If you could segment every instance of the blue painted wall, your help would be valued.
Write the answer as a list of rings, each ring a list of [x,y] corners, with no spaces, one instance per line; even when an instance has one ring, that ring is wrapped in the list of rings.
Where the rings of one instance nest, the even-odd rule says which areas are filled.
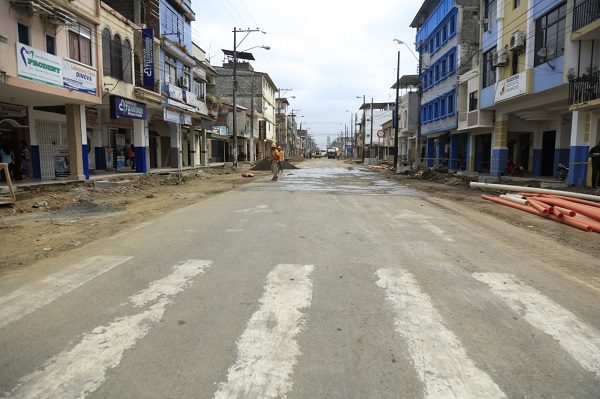
[[[30,147],[30,151],[31,153],[30,157],[32,161],[32,170],[33,174],[32,178],[37,179],[41,179],[40,151],[39,146],[35,145],[31,145]]]
[[[86,144],[82,144],[82,155],[83,169],[86,180],[89,180],[90,176],[89,163],[89,159],[87,155],[88,153],[88,145]]]
[[[494,105],[495,89],[495,85],[492,85],[485,88],[480,91],[480,109],[484,109],[490,107]]]
[[[434,140],[433,138],[429,138],[427,139],[426,150],[426,158],[428,158],[426,162],[427,167],[432,167],[434,166],[434,162],[433,158],[435,158],[435,151]]]
[[[138,173],[145,173],[148,171],[146,166],[147,164],[146,159],[147,161],[146,154],[146,148],[144,147],[135,147],[135,171]]]
[[[563,65],[564,57],[562,56],[547,62],[533,69],[533,93],[537,93],[554,88],[563,84]],[[554,71],[552,68],[553,65]]]
[[[580,186],[585,186],[587,182],[587,178],[588,164],[587,165],[588,158],[589,146],[572,146],[570,150],[569,157],[569,174],[567,178],[567,183],[571,185]]]
[[[508,148],[497,148],[492,150],[492,154],[490,176],[501,176],[504,172],[507,163],[508,155]]]
[[[541,175],[542,153],[542,149],[533,149],[532,170],[532,175],[535,176],[539,176]]]
[[[416,43],[425,42],[427,38],[431,35],[444,19],[452,10],[454,7],[454,0],[442,0],[423,25],[417,34],[416,39]]]

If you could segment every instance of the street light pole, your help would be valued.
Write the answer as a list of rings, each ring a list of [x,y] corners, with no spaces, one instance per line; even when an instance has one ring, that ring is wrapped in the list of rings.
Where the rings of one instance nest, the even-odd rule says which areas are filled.
[[[234,27],[233,60],[233,96],[232,100],[233,106],[233,133],[233,165],[237,167],[237,110],[236,98],[237,84],[237,40],[236,35],[237,31],[236,27]]]
[[[397,62],[396,97],[395,106],[394,119],[393,119],[395,131],[394,140],[394,146],[395,150],[394,159],[394,164],[395,172],[399,174],[398,151],[399,153],[398,137],[399,123],[398,119],[399,107],[399,83],[400,61],[400,57],[401,55],[398,49]]]
[[[372,158],[372,151],[373,133],[373,99],[372,97],[371,104],[371,110],[370,129],[370,139],[369,154],[369,158]]]
[[[419,80],[418,89],[417,93],[418,93],[417,121],[417,128],[415,136],[416,142],[415,166],[415,170],[419,171],[421,166],[421,109],[423,89],[422,80],[422,47],[423,43],[419,41],[418,46],[419,44],[418,72]]]

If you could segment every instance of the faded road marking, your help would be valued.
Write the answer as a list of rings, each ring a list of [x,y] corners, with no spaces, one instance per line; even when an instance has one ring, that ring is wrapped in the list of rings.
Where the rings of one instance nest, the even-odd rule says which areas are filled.
[[[236,213],[254,214],[255,213],[271,213],[273,212],[268,205],[259,205],[257,206],[252,208],[248,208],[236,211]]]
[[[311,305],[313,282],[308,278],[315,266],[311,265],[279,264],[268,276],[265,291],[260,301],[261,305],[251,318],[245,331],[237,342],[238,353],[236,363],[230,367],[226,382],[221,383],[215,395],[215,399],[244,398],[285,398],[293,383],[290,378],[300,350],[295,338],[305,324],[305,317],[301,310]]]
[[[594,373],[600,378],[600,331],[580,320],[577,316],[548,298],[532,287],[526,285],[511,274],[499,273],[474,273],[473,277],[489,286],[494,294],[500,297],[514,310],[523,316],[527,322],[554,338],[562,348],[568,352],[584,368]]]
[[[456,335],[444,327],[443,319],[433,306],[429,297],[422,292],[411,274],[401,270],[379,269],[377,285],[385,289],[387,300],[394,306],[396,331],[406,338],[417,373],[424,385],[424,397],[433,399],[437,398],[486,399],[507,397],[487,374],[478,368],[467,355]]]
[[[416,213],[410,210],[405,209],[401,212],[397,214],[392,218],[397,219],[410,219],[414,221],[433,234],[445,241],[452,242],[455,240],[452,237],[446,234],[445,231],[440,228],[429,221],[428,219],[439,219],[434,217],[426,215]]]
[[[77,264],[44,278],[37,282],[28,285],[7,295],[0,297],[0,327],[4,326],[21,318],[26,315],[39,309],[55,300],[59,297],[81,286],[96,277],[129,260],[132,256],[96,256],[88,258]]]
[[[92,332],[84,335],[82,340],[70,350],[60,353],[47,361],[44,368],[21,378],[17,386],[7,397],[12,398],[82,398],[96,390],[107,378],[106,371],[118,366],[126,350],[132,348],[136,342],[147,334],[151,326],[159,322],[163,315],[171,297],[182,291],[191,278],[203,272],[212,262],[202,260],[189,260],[176,265],[173,273],[165,278],[151,283],[148,288],[128,298],[135,305],[143,305],[150,301],[157,301],[149,309],[140,313],[116,319],[108,325],[95,328]]]

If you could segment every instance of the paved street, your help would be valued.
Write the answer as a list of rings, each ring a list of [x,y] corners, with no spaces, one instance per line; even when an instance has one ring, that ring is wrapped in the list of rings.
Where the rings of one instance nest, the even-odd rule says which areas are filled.
[[[597,259],[482,215],[468,215],[469,210],[437,205],[425,193],[392,182],[379,173],[341,166],[334,161],[314,160],[295,170],[288,170],[274,183],[269,176],[143,224],[137,224],[23,271],[8,274],[0,282],[0,396],[12,398],[457,398],[598,398],[600,389],[600,279],[587,279],[576,271],[598,263]],[[528,249],[501,238],[513,235],[537,243]]]

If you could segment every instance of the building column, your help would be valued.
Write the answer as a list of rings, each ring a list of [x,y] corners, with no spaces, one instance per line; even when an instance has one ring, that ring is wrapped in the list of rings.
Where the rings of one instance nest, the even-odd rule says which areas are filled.
[[[182,165],[181,140],[181,125],[178,123],[169,122],[170,134],[170,140],[171,162],[171,167],[173,168],[182,169],[183,163]]]
[[[537,176],[541,176],[542,162],[543,133],[542,129],[539,125],[541,124],[536,124],[535,130],[533,134],[533,146],[532,169],[532,175]]]
[[[196,124],[192,123],[189,128],[190,140],[190,157],[189,164],[190,162],[190,167],[195,168],[196,168],[198,164],[197,160],[198,142],[198,136],[196,130]]]
[[[496,115],[492,143],[493,143],[490,170],[490,176],[501,176],[504,172],[507,163],[508,155],[507,139],[508,133],[508,115],[497,113]]]
[[[435,139],[431,138],[427,138],[426,141],[426,166],[430,168],[434,166],[435,150]]]
[[[588,171],[588,154],[590,146],[595,144],[590,142],[591,118],[591,113],[583,111],[574,111],[572,115],[570,143],[570,150],[568,163],[569,169],[567,180],[568,185],[583,186],[588,185],[588,179],[591,175]]]
[[[86,129],[85,106],[77,104],[66,104],[66,111],[67,129],[69,156],[70,179],[78,181],[84,181],[89,178],[89,170],[87,156],[87,151],[85,152],[86,156],[83,158],[83,148],[84,142],[87,146],[85,135],[86,135]]]
[[[133,119],[133,141],[135,153],[135,171],[138,173],[147,173],[150,168],[149,161],[150,163],[149,150],[149,137],[147,120],[143,119]]]
[[[457,169],[458,167],[458,163],[457,161],[460,156],[459,151],[459,145],[460,135],[458,134],[454,134],[452,135],[451,136],[450,143],[449,156],[450,160],[448,164],[448,167],[452,169]]]
[[[208,167],[208,150],[207,133],[206,129],[202,129],[202,133],[201,152],[201,165],[206,167],[207,165]]]

